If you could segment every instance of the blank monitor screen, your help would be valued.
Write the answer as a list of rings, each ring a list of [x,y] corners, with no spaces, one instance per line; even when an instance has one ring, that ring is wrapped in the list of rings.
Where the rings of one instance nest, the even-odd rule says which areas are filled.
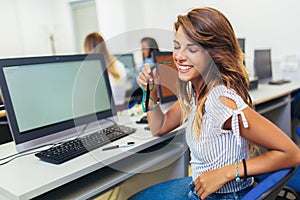
[[[178,71],[173,59],[172,54],[172,52],[153,52],[153,56],[154,60],[155,63],[162,62],[170,62],[173,64],[166,64],[168,65],[163,64],[158,66],[158,70],[160,78],[161,83],[159,87],[159,90],[160,102],[163,103],[171,102],[177,100],[177,95],[176,97],[177,91]]]
[[[18,151],[22,151],[28,149],[53,141],[58,141],[62,138],[66,138],[77,135],[76,128],[81,126],[113,115],[113,107],[114,103],[111,97],[111,89],[109,83],[106,69],[102,55],[82,55],[37,57],[10,59],[4,59],[0,60],[0,84],[11,131]],[[65,130],[75,129],[70,132]]]
[[[254,53],[254,66],[255,74],[257,77],[259,81],[259,82],[264,83],[268,82],[272,80],[272,72],[271,53],[271,49],[264,49],[260,50],[255,50]]]

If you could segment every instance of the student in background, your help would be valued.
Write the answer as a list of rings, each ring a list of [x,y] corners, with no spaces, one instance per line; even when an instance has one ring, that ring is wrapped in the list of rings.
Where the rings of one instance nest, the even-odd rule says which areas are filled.
[[[145,37],[141,39],[142,54],[143,60],[143,64],[148,63],[149,63],[153,62],[152,53],[152,52],[159,51],[159,47],[155,39],[150,37]]]
[[[84,41],[84,52],[87,53],[103,54],[108,72],[110,84],[112,89],[112,93],[114,98],[114,101],[117,106],[120,105],[124,105],[125,101],[126,86],[127,78],[125,67],[125,65],[118,60],[117,60],[115,56],[110,53],[101,34],[98,33],[98,32],[94,32],[87,35]]]
[[[154,62],[152,56],[152,52],[157,51],[159,51],[159,47],[158,44],[154,38],[150,37],[143,37],[140,42],[142,51],[142,55],[143,61],[140,68],[137,71],[135,75],[132,80],[132,85],[134,89],[138,89],[139,87],[137,83],[136,82],[136,78],[141,71],[142,67],[147,63],[153,64],[152,63]]]
[[[6,111],[5,111],[3,102],[2,98],[1,89],[0,91],[0,118],[6,117]]]
[[[154,104],[150,101],[147,114],[150,130],[154,136],[161,136],[171,131],[186,122],[186,141],[190,149],[192,176],[171,181],[151,187],[133,196],[130,200],[141,199],[145,200],[152,199],[204,199],[208,200],[215,199],[240,199],[253,187],[253,176],[295,166],[300,164],[300,151],[296,144],[283,132],[271,122],[252,108],[252,101],[248,90],[249,80],[243,61],[243,56],[233,29],[227,18],[220,12],[213,8],[206,7],[192,9],[185,15],[180,15],[174,25],[176,33],[174,41],[173,58],[178,68],[179,86],[178,84],[179,98],[166,113],[162,112],[159,104]],[[155,69],[151,70],[150,64],[146,64],[137,78],[138,84],[146,89],[146,85],[150,83],[150,88],[154,87],[150,94],[155,103],[159,99],[157,94],[159,78]],[[252,157],[257,145],[264,147],[267,151]]]

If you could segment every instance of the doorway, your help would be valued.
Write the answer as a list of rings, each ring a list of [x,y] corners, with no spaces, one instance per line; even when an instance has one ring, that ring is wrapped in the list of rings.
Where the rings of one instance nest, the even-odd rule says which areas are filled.
[[[76,52],[81,53],[83,53],[83,43],[86,36],[88,34],[92,32],[99,32],[97,16],[97,12],[94,0],[89,0],[87,1],[79,1],[71,3],[73,22],[75,38],[75,44]]]

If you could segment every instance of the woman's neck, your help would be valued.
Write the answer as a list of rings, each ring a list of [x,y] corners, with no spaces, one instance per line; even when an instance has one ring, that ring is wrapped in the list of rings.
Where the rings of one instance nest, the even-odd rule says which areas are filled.
[[[203,79],[198,80],[200,79],[196,80],[198,81],[192,81],[192,88],[194,91],[197,98],[200,94],[200,93],[205,85],[205,83]]]

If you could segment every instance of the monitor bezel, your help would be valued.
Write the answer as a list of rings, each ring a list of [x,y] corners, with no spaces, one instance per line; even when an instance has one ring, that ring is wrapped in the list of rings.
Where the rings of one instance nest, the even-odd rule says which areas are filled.
[[[158,89],[159,95],[159,99],[161,104],[166,103],[173,102],[177,100],[178,100],[177,95],[172,92],[174,94],[170,96],[164,96],[163,93],[163,86],[161,85],[160,84]],[[160,56],[168,56],[172,57],[173,53],[172,51],[155,51],[153,52],[152,53],[153,60],[156,64],[158,62],[157,57]],[[172,58],[172,64],[174,64],[174,60]],[[159,71],[159,66],[158,69]]]
[[[95,122],[95,119],[98,120],[104,119],[112,116],[116,114],[113,98],[110,98],[109,98],[111,107],[111,109],[107,109],[103,111],[86,115],[45,126],[29,130],[22,132],[19,129],[16,117],[12,102],[10,98],[8,86],[6,82],[4,72],[4,68],[17,66],[20,65],[26,65],[39,64],[61,62],[75,61],[94,60],[98,60],[101,64],[102,69],[109,97],[111,97],[112,93],[106,68],[103,55],[99,54],[77,54],[75,55],[66,55],[50,56],[30,57],[14,58],[0,59],[0,83],[2,94],[3,101],[5,106],[7,118],[9,123],[10,130],[18,151],[22,151],[40,146],[45,143],[48,143],[52,141],[58,141],[63,138],[68,138],[77,135],[76,129],[82,125]]]

